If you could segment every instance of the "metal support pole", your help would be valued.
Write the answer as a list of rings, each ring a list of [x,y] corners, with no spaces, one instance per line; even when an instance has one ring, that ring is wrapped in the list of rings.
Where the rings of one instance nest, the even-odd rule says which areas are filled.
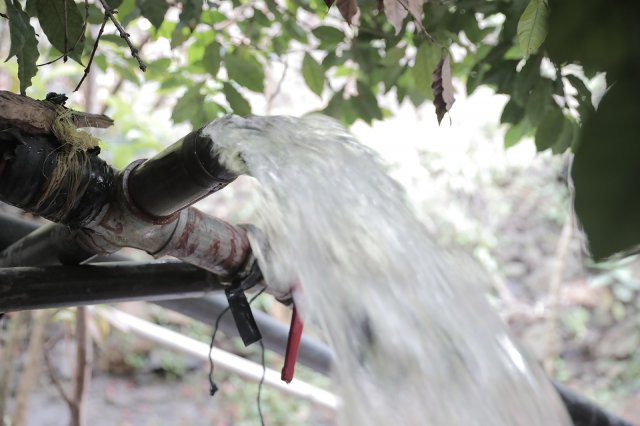
[[[216,291],[224,288],[215,276],[199,268],[180,262],[145,263],[141,262],[114,262],[110,263],[71,266],[53,266],[0,268],[0,312],[34,309],[54,308],[138,300],[158,300],[182,297],[201,297],[211,291]]]

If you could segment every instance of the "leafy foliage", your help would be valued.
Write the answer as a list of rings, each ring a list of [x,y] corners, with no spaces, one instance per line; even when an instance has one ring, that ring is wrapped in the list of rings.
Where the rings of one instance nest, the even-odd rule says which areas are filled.
[[[633,0],[622,0],[613,7],[599,0],[376,0],[225,0],[218,2],[199,0],[107,0],[114,16],[124,28],[140,28],[139,22],[148,21],[146,38],[155,41],[165,40],[171,47],[146,60],[144,50],[108,23],[92,64],[136,85],[148,81],[158,82],[160,94],[179,97],[171,118],[176,122],[189,122],[194,126],[227,113],[251,114],[248,92],[265,93],[265,79],[275,62],[298,68],[311,92],[326,101],[324,112],[350,124],[359,119],[369,123],[384,118],[390,103],[409,102],[417,107],[432,100],[438,108],[438,121],[447,111],[455,115],[452,78],[460,81],[468,94],[485,85],[508,98],[500,120],[506,127],[504,146],[513,146],[526,137],[534,137],[538,151],[576,152],[573,175],[576,188],[576,208],[588,234],[593,252],[600,258],[640,244],[640,214],[630,210],[627,218],[628,200],[636,197],[629,182],[639,168],[637,153],[628,151],[629,135],[637,134],[637,123],[617,111],[637,112],[634,82],[640,74],[638,50],[640,3]],[[36,62],[48,62],[66,53],[72,59],[90,64],[94,30],[103,22],[105,11],[101,0],[4,0],[11,34],[11,57],[17,57],[21,90],[24,94],[37,70]],[[593,106],[589,78],[604,71],[611,90],[604,96],[600,109]],[[139,72],[131,56],[145,60],[146,73]],[[34,28],[54,47],[39,46]],[[451,75],[438,65],[444,57],[450,58]],[[612,153],[624,154],[626,163],[618,167]],[[618,231],[626,237],[614,237]]]

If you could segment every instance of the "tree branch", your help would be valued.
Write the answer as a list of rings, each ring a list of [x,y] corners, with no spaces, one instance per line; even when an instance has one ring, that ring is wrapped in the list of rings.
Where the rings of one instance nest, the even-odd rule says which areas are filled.
[[[129,47],[132,55],[137,61],[139,65],[139,67],[143,72],[146,71],[147,66],[141,59],[138,54],[138,50],[132,44],[130,40],[130,35],[126,32],[122,26],[113,14],[113,12],[106,2],[106,0],[100,0],[105,12],[114,24],[118,30],[121,38],[123,38]]]
[[[74,92],[78,91],[80,87],[88,75],[98,47],[100,39],[103,33],[106,23],[108,19],[108,15],[109,14],[105,13],[103,21],[98,33],[93,47],[90,56],[89,60],[85,68],[84,73],[81,79],[78,83],[74,90]]]
[[[51,134],[51,125],[57,115],[57,111],[55,106],[48,102],[35,100],[31,98],[0,90],[0,130],[8,128],[17,128],[32,134]],[[110,127],[113,123],[112,119],[104,115],[91,114],[73,111],[72,119],[77,128],[83,127],[104,128]]]

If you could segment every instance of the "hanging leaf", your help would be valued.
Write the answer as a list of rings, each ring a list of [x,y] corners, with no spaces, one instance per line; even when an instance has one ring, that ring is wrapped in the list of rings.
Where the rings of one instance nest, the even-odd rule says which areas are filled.
[[[6,1],[6,8],[9,21],[10,38],[11,44],[8,60],[14,56],[16,56],[18,64],[18,77],[20,84],[20,92],[24,95],[28,87],[31,86],[31,80],[37,73],[38,69],[36,65],[39,56],[35,31],[29,22],[29,16],[22,10],[19,2]]]
[[[546,0],[531,0],[521,16],[517,28],[517,34],[519,43],[524,56],[527,57],[536,52],[546,38],[547,33],[549,10]]]
[[[402,26],[404,20],[408,13],[408,9],[402,6],[402,4],[397,0],[383,0],[384,12],[387,18],[392,25],[395,29],[396,35],[400,33]]]
[[[203,63],[204,67],[211,76],[215,78],[217,75],[220,67],[221,57],[220,50],[221,52],[221,45],[215,41],[209,44],[208,44],[204,51],[203,58]]]
[[[337,6],[341,14],[350,26],[353,22],[353,17],[357,14],[358,10],[357,4],[356,0],[337,0]]]
[[[419,94],[428,99],[433,99],[433,93],[431,85],[432,80],[432,76],[441,57],[441,49],[428,42],[423,42],[418,49],[412,71],[415,87]]]
[[[562,134],[566,119],[563,113],[558,107],[554,107],[547,112],[543,117],[541,122],[537,129],[535,136],[535,144],[538,151],[543,151],[555,145],[558,141],[561,134]]]
[[[423,6],[424,0],[395,0],[413,18],[415,24],[420,32],[427,33],[423,25],[422,21],[424,14],[423,10]]]
[[[234,113],[242,116],[246,116],[251,114],[251,107],[249,103],[232,85],[228,83],[224,83],[223,88],[223,92],[230,106]]]
[[[172,116],[171,117],[174,123],[189,122],[195,127],[199,127],[206,122],[206,117],[204,114],[204,108],[205,96],[201,93],[202,83],[191,87],[179,98],[172,112]]]
[[[36,8],[39,22],[50,43],[59,51],[65,53],[65,47],[69,57],[79,63],[81,62],[81,56],[84,45],[84,18],[81,13],[77,4],[71,0],[36,0]],[[65,22],[65,7],[67,17]]]
[[[436,113],[439,125],[444,116],[451,108],[455,101],[452,80],[450,61],[447,53],[445,53],[433,72],[433,81],[432,86],[434,98],[434,105],[436,109]]]
[[[164,20],[165,15],[169,7],[168,1],[164,0],[138,0],[138,6],[140,10],[142,16],[149,20],[149,21],[156,29],[160,27]]]
[[[241,85],[253,91],[260,92],[264,92],[264,71],[262,66],[254,56],[248,47],[240,46],[231,53],[225,56],[224,61],[229,77]]]
[[[302,74],[307,85],[313,92],[319,96],[322,95],[325,79],[324,71],[322,67],[312,56],[305,52],[305,54],[302,65]]]

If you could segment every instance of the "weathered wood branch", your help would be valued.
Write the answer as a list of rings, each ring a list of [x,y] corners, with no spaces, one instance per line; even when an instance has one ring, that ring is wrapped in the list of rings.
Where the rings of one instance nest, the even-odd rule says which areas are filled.
[[[20,129],[28,133],[35,134],[51,134],[51,126],[57,114],[55,105],[49,102],[37,100],[6,91],[0,91],[0,129],[12,127]],[[86,127],[99,128],[107,128],[114,124],[113,120],[105,115],[99,114],[92,114],[73,111],[72,119],[77,128],[82,128]]]

